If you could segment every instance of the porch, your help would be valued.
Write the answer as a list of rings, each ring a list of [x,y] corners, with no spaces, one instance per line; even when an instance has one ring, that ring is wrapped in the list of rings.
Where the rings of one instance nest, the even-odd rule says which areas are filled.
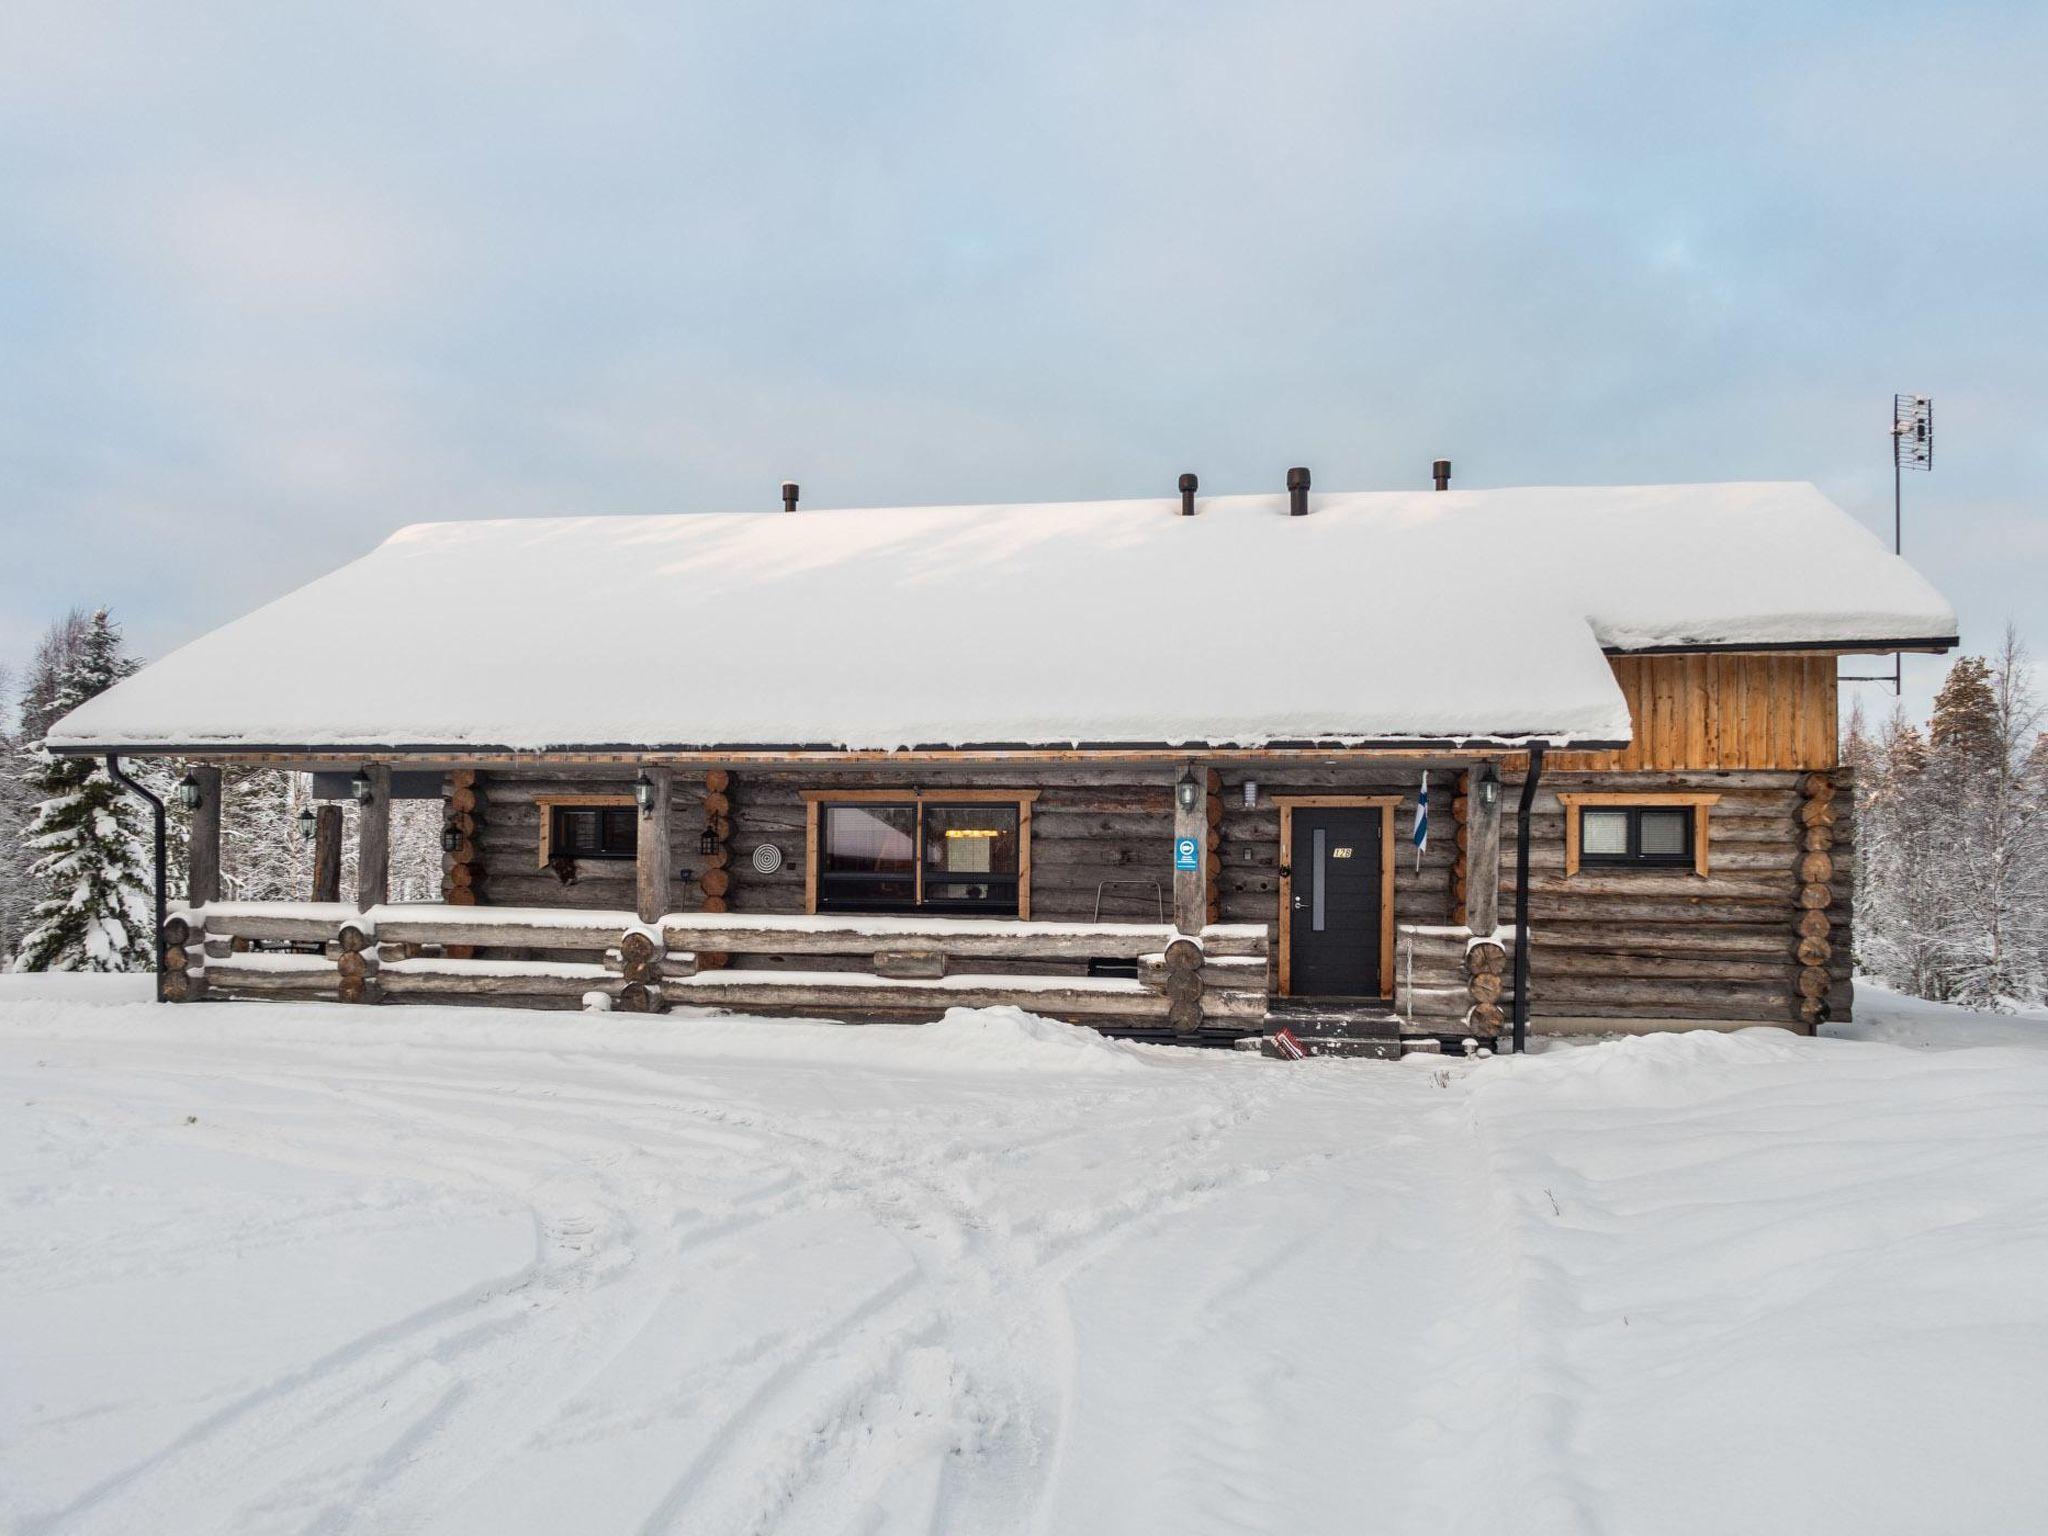
[[[1221,1043],[1291,1027],[1297,1035],[1371,1041],[1370,1054],[1506,1034],[1508,949],[1498,942],[1502,794],[1496,758],[1393,754],[1103,761],[922,762],[902,769],[841,760],[726,767],[660,763],[297,763],[331,799],[302,818],[313,844],[313,901],[220,900],[221,767],[195,763],[188,781],[192,833],[189,901],[164,926],[166,999],[277,997],[347,1002],[468,1002],[646,1012],[696,1007],[867,1020],[930,1020],[952,1006],[1015,1006],[1122,1035]],[[393,802],[439,796],[442,831],[441,901],[392,901]],[[1433,782],[1435,828],[1425,850],[1409,847],[1423,777]],[[355,845],[353,902],[341,890],[344,793]],[[1426,988],[1412,986],[1414,934],[1431,934]],[[860,910],[875,900],[915,902],[915,910]]]
[[[1016,1006],[1124,1036],[1221,1043],[1264,1028],[1270,955],[1264,926],[1218,923],[1184,935],[1169,925],[676,913],[643,923],[631,912],[429,904],[215,903],[173,914],[164,926],[167,999],[253,998],[354,1003],[449,1003],[647,1013],[692,1006],[774,1014],[817,1013],[858,1021],[930,1019],[950,1007]]]

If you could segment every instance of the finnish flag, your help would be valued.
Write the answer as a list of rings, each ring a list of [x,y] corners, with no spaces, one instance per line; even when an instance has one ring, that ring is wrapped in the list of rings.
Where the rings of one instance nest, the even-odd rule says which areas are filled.
[[[1415,850],[1416,871],[1420,871],[1424,853],[1427,849],[1429,826],[1429,782],[1427,769],[1422,772],[1417,808],[1415,813],[1412,839]]]

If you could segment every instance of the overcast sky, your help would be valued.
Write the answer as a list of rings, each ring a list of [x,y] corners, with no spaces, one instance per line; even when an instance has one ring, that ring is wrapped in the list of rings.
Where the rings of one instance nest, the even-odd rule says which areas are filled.
[[[1908,480],[1907,551],[1960,607],[1966,645],[1986,648],[2009,615],[2048,652],[2048,7],[2037,4],[1297,4],[441,5],[8,4],[0,32],[0,656],[17,657],[66,605],[110,603],[144,651],[170,648],[426,518],[769,508],[786,476],[816,505],[1166,495],[1184,468],[1215,492],[1274,488],[1297,462],[1327,488],[1415,487],[1448,455],[1463,486],[1801,477],[1888,532],[1890,394],[1915,389],[1937,399],[1936,471]],[[604,572],[563,570],[563,601],[603,602]],[[1923,696],[1943,663],[1908,662]],[[679,645],[714,632],[679,615]]]

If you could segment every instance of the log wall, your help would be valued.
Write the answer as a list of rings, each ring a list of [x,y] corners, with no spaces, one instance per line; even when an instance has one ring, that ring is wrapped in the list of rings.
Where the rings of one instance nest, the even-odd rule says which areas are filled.
[[[1808,854],[1800,773],[1783,770],[1632,772],[1547,769],[1535,803],[1532,846],[1531,1012],[1535,1022],[1638,1019],[1802,1025],[1800,990],[1801,859]],[[922,787],[1035,788],[1031,857],[1033,918],[1070,922],[1103,921],[1172,921],[1172,770],[1072,766],[954,769],[923,765],[906,773],[859,769],[733,770],[717,792],[697,773],[676,774],[669,911],[773,914],[802,913],[806,898],[804,789]],[[1441,927],[1457,906],[1456,771],[1437,768],[1430,777],[1438,812],[1419,872],[1409,840],[1419,770],[1410,766],[1220,770],[1214,782],[1212,914],[1221,922],[1262,924],[1277,944],[1280,857],[1277,795],[1401,795],[1396,817],[1395,923]],[[478,775],[479,899],[486,904],[631,909],[635,892],[632,862],[583,861],[569,886],[537,866],[540,800],[551,794],[630,793],[630,771],[599,777],[516,777],[500,770]],[[1564,818],[1559,791],[1701,790],[1721,795],[1710,816],[1710,872],[1595,869],[1564,875]],[[1849,1013],[1849,873],[1854,831],[1847,774],[1837,770],[1829,896],[1829,1015]],[[725,794],[724,892],[708,897],[699,845],[706,793]],[[1510,763],[1502,790],[1501,921],[1511,921],[1518,772]],[[829,969],[838,961],[758,956],[747,965]],[[754,852],[771,841],[783,854],[778,870],[759,871]],[[1243,801],[1248,778],[1260,786],[1255,805]]]
[[[1679,1019],[1809,1026],[1800,1006],[1799,922],[1816,892],[1800,875],[1807,851],[1802,774],[1776,771],[1645,773],[1552,772],[1546,769],[1534,802],[1531,832],[1531,1016],[1534,1023],[1612,1019]],[[1693,790],[1719,794],[1709,816],[1709,874],[1703,878],[1687,870],[1587,868],[1572,876],[1564,874],[1565,822],[1559,792]],[[1854,832],[1847,772],[1834,772],[1833,878],[1818,892],[1833,934],[1847,935],[1850,918],[1849,872]],[[1515,771],[1504,786],[1502,908],[1513,910],[1515,805],[1523,776]],[[1840,941],[1828,959],[1830,1017],[1845,1020],[1850,1011],[1850,946]]]

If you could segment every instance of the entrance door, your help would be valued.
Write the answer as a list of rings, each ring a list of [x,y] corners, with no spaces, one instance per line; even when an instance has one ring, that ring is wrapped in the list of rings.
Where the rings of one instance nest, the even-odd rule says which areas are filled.
[[[1288,858],[1291,874],[1287,930],[1290,956],[1289,991],[1295,995],[1374,997],[1382,996],[1382,818],[1385,808],[1296,806],[1292,811]]]

